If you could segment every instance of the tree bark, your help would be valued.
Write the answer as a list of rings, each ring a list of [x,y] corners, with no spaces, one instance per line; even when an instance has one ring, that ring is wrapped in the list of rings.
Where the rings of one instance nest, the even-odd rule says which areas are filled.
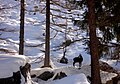
[[[19,47],[19,54],[23,55],[24,53],[24,21],[25,11],[24,4],[24,0],[21,0],[21,6],[20,19],[20,33],[19,42],[20,40]]]
[[[49,57],[50,53],[50,0],[46,0],[46,35],[45,40],[46,38],[45,45],[45,54],[44,67],[50,67],[50,55]]]
[[[88,0],[88,16],[89,14],[88,21],[89,27],[90,33],[89,31],[90,39],[90,47],[91,61],[91,78],[92,76],[91,84],[101,84],[100,71],[99,66],[99,62],[98,47],[98,40],[96,34],[96,26],[95,11],[95,4],[94,0]]]

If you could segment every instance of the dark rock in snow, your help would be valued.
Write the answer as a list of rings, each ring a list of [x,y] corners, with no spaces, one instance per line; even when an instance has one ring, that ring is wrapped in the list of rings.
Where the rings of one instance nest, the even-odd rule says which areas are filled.
[[[44,72],[38,76],[36,77],[43,80],[46,81],[54,76],[54,72],[46,71]]]
[[[27,82],[27,73],[30,73],[30,64],[28,63],[26,63],[26,65],[22,67],[21,65],[20,67],[20,71],[14,72],[13,71],[13,76],[11,77],[4,78],[0,78],[0,84],[21,84],[21,73],[25,79],[25,82]]]
[[[68,76],[63,72],[59,72],[61,73],[57,73],[57,74],[53,80],[60,79]]]
[[[91,82],[92,79],[88,74],[87,79]]]
[[[30,78],[35,78],[37,76],[34,74],[30,76],[32,77]]]
[[[107,63],[102,61],[99,62],[100,66],[100,68],[103,72],[104,71],[112,73],[117,73],[117,71]]]
[[[27,75],[29,70],[30,73],[30,64],[27,62],[29,62],[29,58],[25,56],[21,55],[14,55],[4,54],[0,54],[0,60],[1,58],[0,63],[0,72],[1,70],[0,77],[0,84],[20,84],[24,82],[25,81],[21,81],[22,78],[24,78],[20,75],[23,75],[25,78],[27,82],[27,79],[28,75]]]
[[[13,72],[13,76],[11,77],[4,78],[0,78],[0,84],[21,84],[21,76],[20,71],[16,72]]]
[[[28,63],[26,63],[26,65],[22,67],[21,65],[20,68],[21,73],[25,79],[25,82],[27,82],[27,74],[31,72],[30,71],[31,65]]]
[[[63,56],[60,60],[60,64],[61,63],[67,64],[68,63],[68,59],[67,58]]]

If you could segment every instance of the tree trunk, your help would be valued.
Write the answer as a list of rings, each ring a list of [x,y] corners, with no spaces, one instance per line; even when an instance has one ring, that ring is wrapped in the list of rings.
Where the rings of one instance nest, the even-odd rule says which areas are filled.
[[[44,67],[50,67],[50,55],[49,57],[50,53],[50,0],[46,0],[46,35],[45,40],[46,38],[45,47],[45,54]]]
[[[94,0],[88,0],[88,16],[89,14],[88,21],[89,26],[90,34],[89,32],[90,36],[90,47],[91,61],[91,78],[92,76],[91,84],[101,84],[100,71],[99,66],[99,62],[98,47],[98,40],[96,34],[96,27],[95,12],[95,4]]]
[[[24,4],[24,0],[21,0],[21,6],[20,19],[20,34],[19,41],[20,39],[19,48],[19,54],[23,55],[24,51],[24,21],[25,11]]]

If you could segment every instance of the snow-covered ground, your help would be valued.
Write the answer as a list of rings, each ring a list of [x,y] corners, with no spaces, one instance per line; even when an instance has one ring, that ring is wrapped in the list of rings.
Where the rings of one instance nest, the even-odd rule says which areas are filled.
[[[61,84],[89,84],[86,77],[84,72],[80,72],[73,67],[72,67],[72,63],[73,62],[72,59],[82,53],[83,59],[82,67],[90,64],[91,60],[90,61],[90,56],[85,50],[86,46],[84,44],[83,46],[83,41],[79,41],[72,44],[65,49],[67,49],[66,56],[69,59],[68,64],[62,64],[58,63],[59,59],[63,56],[63,49],[59,49],[58,48],[57,46],[61,45],[65,40],[65,35],[63,32],[65,32],[65,29],[57,26],[52,25],[51,32],[51,38],[53,37],[55,38],[51,39],[50,48],[51,49],[50,54],[51,58],[51,62],[54,67],[55,70],[64,71],[68,74],[68,77],[64,78],[60,80],[52,81],[38,81],[38,84]],[[32,73],[37,73],[37,72],[43,64],[44,52],[43,52],[45,49],[45,40],[44,36],[45,32],[45,14],[42,14],[38,12],[35,15],[33,11],[35,10],[34,7],[39,5],[38,0],[34,0],[37,2],[35,2],[32,0],[26,0],[26,6],[25,25],[25,42],[24,55],[28,57],[32,66]],[[3,54],[11,54],[18,55],[19,45],[19,32],[20,20],[19,22],[20,16],[19,5],[20,5],[19,1],[11,0],[0,0],[0,4],[1,3],[0,7],[6,7],[6,5],[8,9],[7,9],[3,12],[0,11],[0,14],[6,17],[0,17],[0,29],[1,29],[5,29],[3,31],[1,30],[0,33],[0,39],[1,37],[0,44],[0,53]],[[67,39],[74,40],[72,39],[76,40],[80,39],[86,36],[86,33],[80,30],[78,32],[71,30],[67,36]],[[68,26],[74,29],[78,29],[78,27],[74,27],[70,20],[68,20],[69,24]],[[114,67],[118,68],[120,65],[115,65],[114,66],[115,62],[110,62],[106,61]],[[61,19],[57,20],[59,23],[63,23],[63,20],[59,20]],[[56,14],[60,14],[55,11],[51,11],[51,12]],[[0,58],[0,62],[2,62],[0,66],[2,67],[3,66],[2,63],[3,63]],[[13,6],[17,6],[16,7],[9,9],[9,8]],[[63,31],[61,32],[57,32],[54,30],[56,30]],[[55,7],[53,4],[51,7]],[[67,66],[67,70],[62,68],[66,68]],[[9,74],[11,74],[7,71],[5,71]],[[43,5],[44,7],[44,3],[40,5]],[[71,69],[68,68],[71,67],[73,68]],[[0,77],[2,76],[0,73]],[[11,66],[9,65],[8,64],[9,67],[8,68]],[[6,76],[5,74],[3,77]],[[66,16],[68,15],[63,15]],[[56,48],[57,50],[55,51]]]
[[[4,56],[4,54],[0,54],[0,68],[1,66],[0,71],[0,78],[3,78],[10,77],[14,74],[12,73],[15,72],[19,71],[19,68],[20,66],[24,66],[26,63],[30,62],[29,58],[25,56],[21,55],[9,55],[5,54]]]
[[[81,73],[81,74],[74,75],[66,77],[62,79],[49,82],[46,83],[49,84],[90,84],[87,80],[85,74]]]
[[[0,54],[0,68],[1,66],[0,71],[0,79],[3,78],[9,78],[14,76],[14,74],[20,71],[20,67],[26,66],[25,65],[25,64],[30,62],[29,58],[27,56],[21,55],[14,55],[4,54]],[[27,78],[28,82],[27,80],[27,84],[31,84],[32,80],[31,81],[30,73],[27,74],[29,74]],[[25,83],[25,79],[22,74],[20,74],[22,82],[21,80],[21,84],[24,84]]]

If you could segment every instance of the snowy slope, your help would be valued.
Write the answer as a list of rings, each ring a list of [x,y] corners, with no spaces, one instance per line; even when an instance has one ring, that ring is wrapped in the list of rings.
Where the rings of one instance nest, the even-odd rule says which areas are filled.
[[[25,50],[24,54],[29,57],[30,57],[33,62],[34,58],[35,60],[39,57],[43,57],[44,59],[44,52],[40,51],[45,49],[45,44],[44,46],[45,40],[45,36],[43,35],[45,32],[45,14],[40,14],[38,11],[34,16],[34,6],[38,5],[39,3],[32,0],[30,0],[26,2],[25,28]],[[2,0],[1,1],[1,2],[4,6],[4,4],[8,4],[7,7],[12,7],[14,8],[11,9],[6,9],[5,12],[7,13],[1,13],[7,17],[0,17],[1,21],[0,29],[4,29],[4,31],[0,31],[1,35],[0,34],[0,38],[2,38],[0,46],[0,49],[9,50],[5,52],[4,51],[0,52],[1,53],[7,53],[14,52],[10,54],[14,54],[19,57],[17,54],[18,54],[19,46],[19,30],[20,20],[19,22],[20,16],[20,7],[19,9],[20,4],[19,1],[11,0],[6,0],[8,1]],[[57,29],[62,31],[63,32],[58,32],[55,38],[51,40],[51,59],[58,65],[54,65],[57,67],[63,65],[56,62],[63,56],[63,50],[61,49],[57,51],[53,51],[54,48],[55,50],[57,45],[58,46],[62,44],[65,40],[64,38],[64,34],[65,30],[60,28],[61,27],[54,26],[52,25],[53,28]],[[85,46],[82,45],[82,42],[77,42],[68,47],[68,52],[67,50],[66,56],[70,61],[68,66],[71,65],[72,65],[72,58],[79,55],[81,52],[84,57],[84,63],[82,64],[90,64],[90,60],[89,55],[85,53],[83,49],[84,49]],[[16,60],[18,59],[14,59],[10,61],[11,63],[8,63],[3,66],[3,61],[0,62],[2,62],[0,66],[3,67],[3,70],[6,70],[7,73],[0,74],[0,76],[5,77],[11,76],[13,71],[8,69],[10,68],[14,71],[18,70],[19,65],[20,67],[19,62],[22,66],[23,62]],[[51,30],[51,39],[56,34],[56,32],[55,30]],[[67,35],[67,38],[72,39],[74,38],[74,34],[75,32],[71,33],[72,37],[69,35]],[[38,63],[37,66],[33,66],[36,64],[32,64],[32,68],[33,70],[40,67]],[[60,23],[63,23],[64,20],[56,20]],[[77,76],[76,77],[76,78],[81,77],[81,75]],[[70,26],[72,25],[70,21],[69,25]],[[57,14],[57,12],[55,11],[53,12]],[[77,39],[79,39],[79,37],[75,37]],[[84,31],[83,34],[84,35],[85,35]],[[64,79],[66,80],[70,79],[68,78],[69,79]],[[11,64],[12,62],[14,64]],[[76,82],[75,80],[74,84]],[[54,84],[56,82],[52,83]],[[45,4],[44,2],[43,5]],[[17,6],[15,7],[12,6]],[[83,74],[82,76],[84,77]],[[5,60],[4,62],[6,62]],[[9,67],[7,67],[8,65]],[[3,72],[2,70],[1,72]],[[81,36],[80,37],[81,39]]]
[[[45,31],[45,15],[44,13],[40,13],[39,11],[35,13],[35,6],[41,6],[43,9],[45,5],[45,3],[39,3],[39,0],[26,0],[26,5],[25,24],[25,44],[24,55],[25,55],[30,58],[32,67],[32,71],[39,71],[41,65],[43,65],[44,52],[41,51],[45,51],[45,35],[44,37]],[[61,45],[64,41],[65,43],[65,29],[54,25],[51,25],[51,38],[55,37],[53,38],[55,39],[51,39],[50,47],[51,51],[50,54],[52,62],[54,66],[54,68],[59,69],[64,71],[68,71],[68,73],[70,76],[70,77],[55,81],[44,82],[42,83],[44,84],[62,84],[60,83],[67,84],[89,84],[84,74],[78,74],[77,76],[75,71],[74,73],[74,67],[72,70],[73,70],[72,72],[70,71],[72,69],[67,68],[69,70],[63,69],[60,68],[62,67],[67,67],[71,66],[72,67],[73,58],[77,56],[81,53],[83,57],[83,65],[81,66],[88,65],[91,63],[90,56],[85,50],[86,46],[84,44],[83,46],[83,41],[79,41],[74,43],[67,47],[66,57],[68,58],[69,62],[67,65],[58,63],[58,61],[63,55],[63,49],[59,49],[58,48],[57,46]],[[11,0],[0,0],[0,3],[5,7],[7,6],[8,8],[13,7],[12,9],[6,9],[5,12],[1,12],[0,10],[0,14],[6,17],[0,17],[1,22],[0,23],[0,29],[5,29],[1,31],[0,32],[0,38],[2,38],[0,41],[0,50],[4,50],[0,52],[0,53],[5,54],[3,53],[15,54],[16,56],[18,55],[19,45],[19,34],[20,20],[19,22],[20,16],[20,7],[19,9],[20,4],[19,1]],[[68,24],[67,28],[71,28],[68,30],[72,31],[68,33],[67,35],[67,39],[74,40],[83,39],[81,38],[86,36],[86,33],[80,30],[76,32],[77,31],[73,31],[75,29],[80,29],[77,27],[72,25],[71,19],[68,19]],[[5,61],[3,62],[2,62],[0,66],[4,68],[4,71],[5,69],[7,73],[2,74],[1,72],[0,76],[4,77],[12,75],[10,74],[12,73],[8,71],[8,69],[3,66],[2,63],[7,62]],[[15,72],[18,68],[19,64],[17,65],[11,64],[10,63],[8,68],[12,68],[11,65],[15,68]],[[70,15],[63,14],[55,11],[50,11],[53,13],[57,15],[58,14],[60,14],[66,17]],[[65,23],[65,21],[57,18],[55,19],[53,19],[59,23]],[[64,10],[58,6],[57,7],[59,9],[63,11],[61,12],[65,12],[68,10]],[[23,64],[25,62],[18,61],[16,61]],[[56,6],[52,5],[51,7],[55,8]],[[17,59],[14,59],[10,61],[14,61],[13,62]],[[60,31],[61,32],[56,32],[56,30]],[[54,51],[55,49],[57,49],[59,50]],[[5,50],[9,50],[5,52],[4,53]],[[39,84],[43,84],[41,83],[39,83]],[[8,65],[7,63],[6,66]],[[82,73],[84,72],[79,72]],[[65,81],[67,82],[62,82]],[[82,83],[85,82],[87,83]],[[60,0],[62,1],[64,0]],[[1,8],[1,4],[0,6]],[[41,61],[42,59],[42,63]]]
[[[13,72],[15,72],[19,71],[19,67],[22,66],[23,66],[27,63],[30,62],[29,58],[25,56],[21,55],[14,55],[4,54],[0,54],[0,68],[1,66],[0,71],[0,78],[10,77],[13,76]]]
[[[38,11],[35,16],[33,13],[35,12],[29,12],[30,10],[34,10],[34,6],[38,5],[39,4],[37,0],[36,0],[37,2],[31,0],[26,2],[26,9],[25,26],[25,50],[24,54],[27,56],[40,56],[40,55],[45,53],[43,52],[41,52],[45,50],[45,44],[44,46],[45,40],[45,36],[43,35],[45,32],[45,14],[40,14]],[[12,9],[7,9],[8,12],[9,10],[9,17],[5,17],[8,18],[3,20],[1,25],[0,28],[6,28],[6,32],[2,31],[0,38],[3,38],[3,42],[5,40],[6,43],[4,45],[0,45],[1,48],[7,48],[14,49],[16,53],[17,51],[18,53],[19,43],[19,15],[19,6],[16,7]],[[68,47],[67,48],[66,57],[70,59],[73,59],[76,55],[77,57],[80,53],[82,54],[84,59],[84,63],[82,64],[90,64],[90,56],[87,54],[86,53],[84,49],[87,46],[84,46],[82,41],[78,41]],[[65,35],[63,34],[65,33],[60,32],[59,31],[54,39],[51,39],[50,47],[51,47],[51,56],[56,57],[56,58],[59,57],[61,58],[63,55],[63,49],[57,50],[58,51],[54,51],[52,50],[57,49],[56,45],[57,46],[61,45],[65,40]],[[76,37],[75,34],[78,32],[74,32],[74,31],[67,35],[67,38],[72,40],[73,38],[74,40],[81,39],[84,35],[85,37],[85,32],[79,31],[80,35]],[[8,1],[10,4],[10,6],[18,5],[20,3],[17,1],[12,0],[12,2],[11,2],[8,0]],[[56,31],[51,29],[51,38],[56,34]],[[56,26],[54,26],[52,25],[53,28],[59,30],[61,30],[61,28]],[[1,1],[2,4],[6,3],[7,2],[3,0],[3,2]],[[55,11],[53,12],[57,14],[57,12]],[[62,29],[63,32],[65,32],[66,31]],[[76,27],[75,27],[76,30],[78,28]],[[72,25],[73,29],[74,27]],[[45,4],[44,2],[43,4]],[[11,45],[12,43],[12,47]],[[15,31],[12,31],[13,30]]]

